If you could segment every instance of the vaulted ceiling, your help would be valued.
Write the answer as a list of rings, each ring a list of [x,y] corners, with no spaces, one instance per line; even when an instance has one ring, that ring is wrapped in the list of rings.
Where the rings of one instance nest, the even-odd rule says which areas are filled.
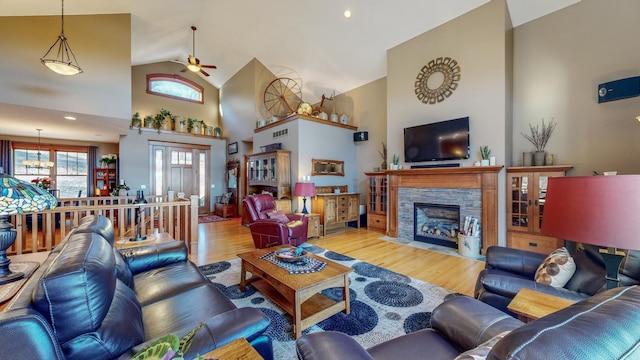
[[[192,38],[191,25],[197,26],[195,55],[205,64],[214,64],[218,66],[206,80],[218,88],[252,59],[256,58],[277,76],[291,77],[301,83],[303,99],[314,103],[324,94],[341,93],[386,76],[386,50],[391,48],[488,2],[488,0],[445,1],[439,0],[405,0],[398,2],[383,0],[317,1],[275,0],[264,1],[252,0],[191,0],[187,1],[171,0],[66,0],[65,15],[72,15],[131,13],[131,64],[136,65],[173,60],[185,60],[192,51]],[[575,3],[580,0],[506,0],[514,27]],[[60,15],[60,2],[49,0],[16,1],[12,0],[0,0],[2,16]],[[19,106],[16,110],[30,134],[35,130],[28,123],[28,109]],[[4,105],[0,120],[6,119],[13,107]],[[347,8],[353,14],[349,19],[342,15]],[[68,33],[69,41],[73,45],[73,34]],[[75,50],[80,62],[83,53]]]

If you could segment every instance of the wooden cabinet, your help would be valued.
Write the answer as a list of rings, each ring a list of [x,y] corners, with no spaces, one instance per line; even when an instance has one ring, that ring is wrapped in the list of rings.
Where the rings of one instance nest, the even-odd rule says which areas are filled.
[[[563,177],[572,166],[568,165],[553,166],[517,167],[507,167],[507,246],[515,248],[548,254],[552,251],[563,246],[563,240],[553,237],[546,236],[541,233],[541,228],[544,215],[544,205],[546,196],[547,182],[550,177]]]
[[[316,238],[320,236],[320,215],[318,214],[307,214],[308,220],[308,232],[307,237],[310,238]]]
[[[336,194],[319,194],[314,198],[312,200],[312,210],[319,213],[320,218],[319,220],[321,225],[323,225],[323,235],[325,237],[328,225],[357,221],[357,227],[360,228],[359,205],[359,193],[340,193]]]
[[[368,228],[378,229],[386,232],[387,197],[387,175],[383,172],[375,172],[371,173],[365,173],[367,176],[367,225]]]
[[[272,194],[275,199],[291,199],[290,162],[290,151],[281,150],[267,152],[249,155],[248,166],[248,194],[259,193],[266,191]]]
[[[106,168],[94,168],[94,187],[96,196],[109,196],[115,187],[117,180],[117,176],[116,169]]]

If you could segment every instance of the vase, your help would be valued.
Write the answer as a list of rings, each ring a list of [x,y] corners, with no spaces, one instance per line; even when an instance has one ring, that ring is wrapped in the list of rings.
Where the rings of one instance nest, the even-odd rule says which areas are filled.
[[[385,161],[383,161],[381,165],[381,169],[383,170],[387,170],[387,162]]]
[[[208,125],[204,128],[205,130],[205,135],[209,136],[213,136],[213,127]]]
[[[536,166],[544,166],[545,164],[545,159],[546,153],[543,151],[537,151],[533,153],[533,165]]]
[[[175,131],[182,132],[187,132],[187,119],[183,117],[179,117],[181,118],[177,118],[175,122]]]
[[[547,153],[545,157],[545,165],[549,166],[553,165],[553,159],[554,161],[553,154],[552,154]]]
[[[481,166],[489,166],[489,159],[482,159],[481,162]]]
[[[164,120],[161,120],[161,129],[164,130],[168,130],[168,131],[172,130],[172,121],[166,119],[162,119]]]
[[[532,164],[532,152],[523,152],[523,166],[526,167],[531,166]]]
[[[221,137],[221,128],[219,127],[215,127],[214,130],[214,136],[217,137]],[[261,125],[264,126],[264,125],[265,124]]]

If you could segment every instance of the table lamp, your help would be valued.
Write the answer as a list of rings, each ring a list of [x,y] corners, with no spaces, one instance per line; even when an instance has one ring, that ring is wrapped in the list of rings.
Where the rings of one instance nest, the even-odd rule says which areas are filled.
[[[31,184],[7,175],[0,171],[0,285],[18,280],[24,277],[23,273],[10,271],[9,267],[10,261],[6,254],[7,250],[15,241],[17,233],[13,228],[12,224],[7,221],[10,215],[32,213],[55,208],[57,205],[57,199],[47,191]]]
[[[296,182],[294,189],[294,196],[303,196],[303,207],[302,214],[308,214],[306,206],[306,198],[307,196],[311,197],[316,196],[316,191],[315,184],[310,182]]]
[[[640,250],[640,233],[638,229],[638,214],[640,214],[640,175],[619,175],[615,176],[589,176],[549,178],[543,212],[542,233],[563,239],[607,248],[599,250],[605,261],[607,288],[617,287],[619,283],[618,273],[620,264],[626,253],[617,249]]]

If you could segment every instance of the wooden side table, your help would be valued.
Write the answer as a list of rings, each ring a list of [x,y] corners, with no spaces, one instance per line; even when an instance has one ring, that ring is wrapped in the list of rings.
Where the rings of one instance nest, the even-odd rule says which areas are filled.
[[[308,219],[308,231],[307,238],[316,238],[320,237],[320,215],[318,214],[310,213],[306,215]]]
[[[251,346],[245,338],[241,338],[234,341],[201,356],[205,359],[232,360],[263,360],[259,353]]]
[[[546,294],[528,289],[522,288],[512,300],[506,308],[518,315],[518,319],[524,322],[529,322],[545,316],[554,312],[562,309],[574,303],[574,301]]]

